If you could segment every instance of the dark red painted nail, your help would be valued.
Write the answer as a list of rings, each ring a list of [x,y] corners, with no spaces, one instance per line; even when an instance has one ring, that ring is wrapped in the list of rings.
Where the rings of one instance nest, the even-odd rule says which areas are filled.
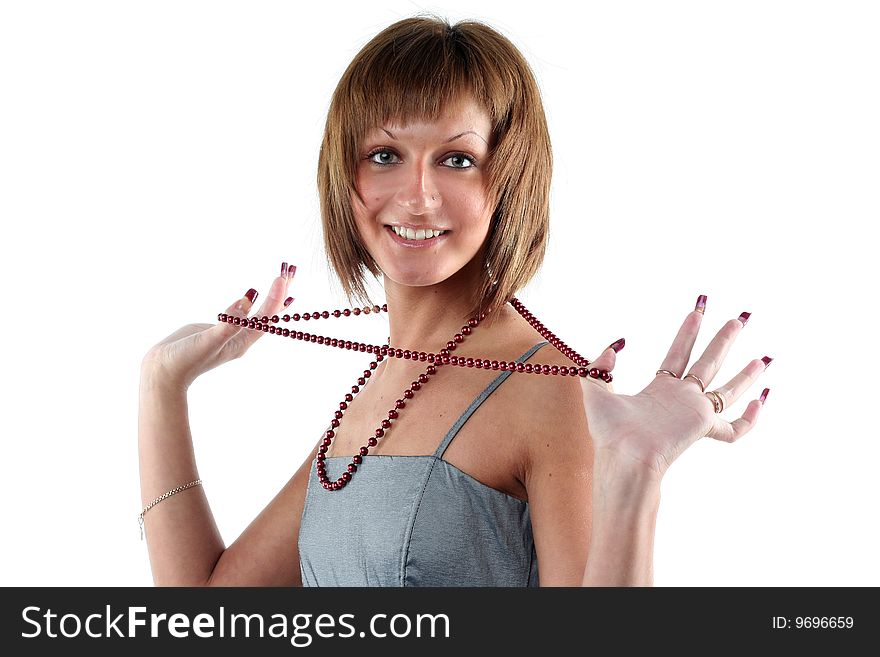
[[[760,359],[763,361],[765,365],[765,369],[770,366],[769,365],[773,360],[771,357],[765,356]]]
[[[252,303],[254,303],[258,295],[258,293],[255,289],[251,288],[246,292],[245,297]]]
[[[705,314],[705,308],[707,299],[707,295],[699,295],[695,306],[695,310],[701,313]]]
[[[280,276],[283,277],[287,277],[288,273],[288,263],[286,262],[282,262],[281,265],[281,272]]]
[[[621,338],[610,345],[609,345],[612,350],[617,353],[623,349],[625,345],[625,338]]]
[[[749,318],[751,313],[747,312],[742,312],[738,318],[742,323],[744,327]]]
[[[294,300],[294,298],[292,297],[288,297],[284,302],[283,304],[285,308],[286,307],[289,306]]]
[[[759,398],[759,400],[762,404],[763,405],[764,404],[769,393],[770,388],[765,388]]]

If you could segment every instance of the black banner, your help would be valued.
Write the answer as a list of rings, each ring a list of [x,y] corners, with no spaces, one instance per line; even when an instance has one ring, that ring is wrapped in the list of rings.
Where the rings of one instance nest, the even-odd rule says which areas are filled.
[[[161,655],[192,655],[195,648],[257,649],[261,655],[294,654],[300,649],[366,649],[397,655],[425,649],[429,654],[454,649],[514,650],[516,654],[562,648],[588,651],[610,645],[615,649],[641,648],[696,652],[741,648],[852,648],[878,636],[874,588],[719,588],[468,589],[454,588],[389,589],[177,588],[1,588],[2,647],[19,653],[30,648],[41,654],[56,654],[82,648],[90,655],[118,655],[120,651],[142,646],[162,650]]]

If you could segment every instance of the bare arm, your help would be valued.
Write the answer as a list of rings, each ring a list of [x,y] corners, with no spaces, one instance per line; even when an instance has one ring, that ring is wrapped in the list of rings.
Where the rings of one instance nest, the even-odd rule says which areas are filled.
[[[225,548],[203,488],[197,486],[168,497],[144,515],[144,528],[154,582],[158,586],[237,586],[301,585],[297,540],[311,462],[318,444],[291,479],[261,513],[229,548]],[[139,416],[139,450],[142,508],[166,491],[199,478],[188,419],[186,391],[154,381],[147,373],[141,380]]]
[[[582,584],[586,586],[653,586],[653,551],[656,519],[660,501],[660,477],[646,468],[635,467],[597,453],[594,463],[592,506],[592,533],[588,559],[584,572]]]

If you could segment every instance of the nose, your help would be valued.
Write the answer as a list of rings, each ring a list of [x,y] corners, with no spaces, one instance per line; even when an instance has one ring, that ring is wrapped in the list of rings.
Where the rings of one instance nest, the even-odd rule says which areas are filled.
[[[412,166],[409,171],[403,173],[403,177],[400,188],[397,194],[397,200],[400,207],[409,213],[415,215],[428,213],[440,207],[441,202],[441,196],[429,170],[429,165],[420,164]]]

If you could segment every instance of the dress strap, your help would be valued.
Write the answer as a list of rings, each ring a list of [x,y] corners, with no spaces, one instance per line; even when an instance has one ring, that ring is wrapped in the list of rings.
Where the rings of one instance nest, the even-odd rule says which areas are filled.
[[[513,372],[508,371],[503,372],[488,385],[463,413],[447,433],[445,437],[434,453],[434,457],[441,458],[450,444],[461,428],[467,421],[474,412],[497,387],[507,379]],[[522,364],[539,349],[548,343],[548,341],[543,341],[533,346],[519,358],[515,361]]]

